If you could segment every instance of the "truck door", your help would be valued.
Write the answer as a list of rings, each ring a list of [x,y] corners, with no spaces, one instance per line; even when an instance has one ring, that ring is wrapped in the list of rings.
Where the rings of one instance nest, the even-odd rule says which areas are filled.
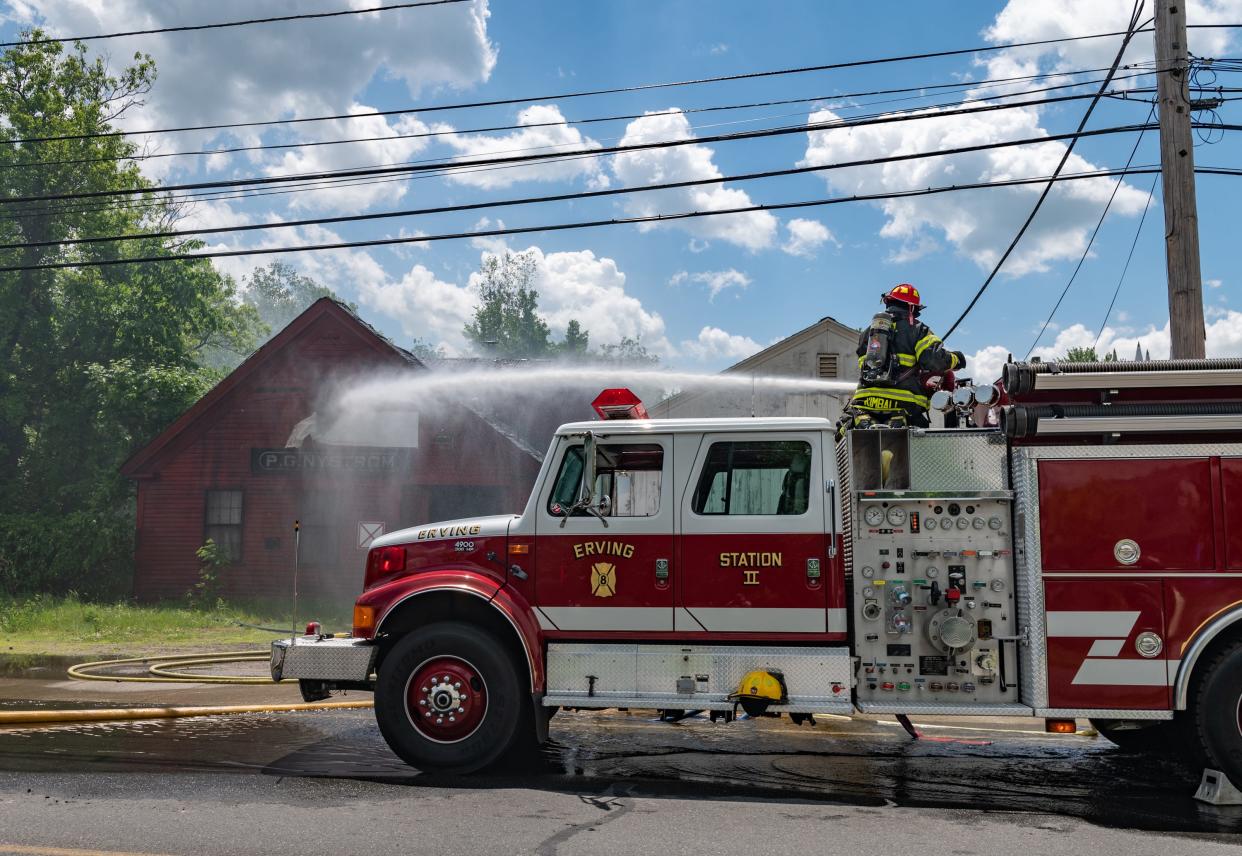
[[[692,633],[760,635],[765,639],[796,638],[829,633],[828,610],[829,578],[824,470],[820,433],[804,432],[713,434],[705,435],[683,497],[679,551],[677,630]]]
[[[673,589],[670,566],[673,558],[672,444],[670,435],[614,436],[596,442],[596,475],[591,508],[573,509],[582,483],[584,437],[566,437],[556,446],[553,476],[541,488],[536,526],[536,602],[546,629],[586,636],[602,631],[660,632],[673,630]]]

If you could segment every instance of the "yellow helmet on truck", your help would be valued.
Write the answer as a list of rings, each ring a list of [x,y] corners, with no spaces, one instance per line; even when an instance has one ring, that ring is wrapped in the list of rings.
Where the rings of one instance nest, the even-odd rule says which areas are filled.
[[[753,670],[744,676],[735,692],[727,697],[751,716],[761,716],[771,704],[784,704],[788,702],[788,693],[782,672],[775,670]]]

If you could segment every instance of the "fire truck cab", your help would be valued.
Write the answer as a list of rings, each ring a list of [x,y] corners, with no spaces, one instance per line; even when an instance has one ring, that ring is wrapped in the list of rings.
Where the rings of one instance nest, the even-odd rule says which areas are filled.
[[[1007,366],[1004,382],[946,405],[990,428],[849,431],[840,441],[828,420],[809,418],[649,420],[637,400],[615,389],[596,402],[603,421],[567,424],[558,429],[523,513],[429,524],[386,535],[372,546],[350,639],[303,636],[273,645],[273,678],[298,678],[311,697],[339,688],[374,689],[379,728],[394,751],[416,767],[457,771],[478,770],[514,748],[546,739],[548,720],[557,709],[633,707],[779,713],[973,714],[1092,719],[1108,738],[1125,745],[1172,746],[1242,782],[1242,406],[1229,403],[1229,392],[1242,389],[1242,363],[1206,361],[1184,370],[1165,364],[1084,364],[1088,370],[1059,371],[1055,364]],[[1186,405],[1188,390],[1210,402]]]

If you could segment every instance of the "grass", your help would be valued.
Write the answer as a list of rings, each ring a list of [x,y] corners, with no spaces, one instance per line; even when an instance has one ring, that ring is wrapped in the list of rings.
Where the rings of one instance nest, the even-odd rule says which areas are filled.
[[[16,599],[0,597],[0,655],[27,655],[31,654],[140,655],[181,651],[230,649],[248,645],[267,646],[278,634],[240,625],[280,628],[291,627],[290,604],[267,601],[227,602],[219,599],[212,606],[192,607],[183,602],[138,605],[126,602],[103,603],[84,601],[71,594],[63,597],[40,595]],[[298,611],[303,623],[311,617],[321,620],[325,632],[349,631],[352,604],[347,602],[301,604]]]

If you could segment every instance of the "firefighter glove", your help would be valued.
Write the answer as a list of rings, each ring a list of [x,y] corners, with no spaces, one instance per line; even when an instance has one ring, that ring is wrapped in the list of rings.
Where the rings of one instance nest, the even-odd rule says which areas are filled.
[[[965,367],[967,361],[964,353],[960,351],[953,351],[952,355],[954,359],[954,364],[953,368],[956,370]]]

